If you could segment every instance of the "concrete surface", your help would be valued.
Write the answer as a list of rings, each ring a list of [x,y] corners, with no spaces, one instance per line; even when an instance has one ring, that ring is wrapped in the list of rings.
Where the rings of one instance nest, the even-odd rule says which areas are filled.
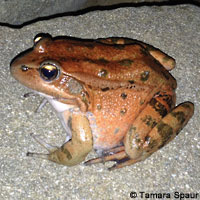
[[[40,17],[44,17],[52,15],[59,14],[57,13],[71,12],[85,8],[83,6],[86,2],[88,0],[34,0],[15,0],[9,1],[3,0],[1,1],[0,2],[0,22],[5,23],[7,23],[13,25],[20,25],[26,22]]]
[[[136,6],[146,5],[163,3],[168,4],[181,4],[184,2],[181,0],[111,0],[113,1],[105,0],[27,0],[14,0],[10,1],[6,0],[0,0],[0,23],[6,23],[10,25],[17,26],[22,26],[28,22],[34,20],[34,22],[41,20],[41,16],[47,18],[54,15],[69,15],[70,12],[79,11],[85,9],[89,9],[87,8],[93,9],[93,7],[102,6],[116,6],[119,4],[127,4],[127,6]],[[191,4],[195,4],[199,5],[200,0],[185,0],[183,1]]]
[[[181,6],[163,7],[123,8],[109,11],[97,11],[74,17],[65,17],[36,23],[20,29],[15,29],[0,27],[0,63],[1,67],[0,80],[0,150],[0,199],[26,199],[43,200],[50,199],[54,200],[75,199],[81,200],[90,199],[130,199],[130,192],[137,192],[138,196],[136,199],[146,199],[140,196],[140,192],[153,193],[170,193],[172,200],[174,192],[187,193],[199,193],[200,177],[200,103],[200,32],[200,8],[190,5],[179,5]],[[46,152],[31,138],[30,133],[36,134],[51,144],[59,145],[63,142],[65,135],[54,112],[48,104],[38,114],[33,113],[42,99],[37,96],[24,99],[22,95],[30,90],[21,85],[12,78],[9,71],[9,65],[12,58],[22,51],[32,46],[32,40],[38,32],[47,32],[53,35],[66,35],[84,38],[94,38],[114,36],[120,36],[138,39],[158,47],[176,59],[177,65],[172,72],[178,83],[177,94],[177,104],[186,101],[192,101],[195,105],[195,114],[188,124],[172,142],[143,162],[118,170],[109,173],[106,168],[111,164],[101,164],[88,167],[81,164],[70,168],[52,163],[44,160],[26,157],[26,152],[30,151],[39,152]],[[92,152],[87,158],[93,158],[96,153]]]

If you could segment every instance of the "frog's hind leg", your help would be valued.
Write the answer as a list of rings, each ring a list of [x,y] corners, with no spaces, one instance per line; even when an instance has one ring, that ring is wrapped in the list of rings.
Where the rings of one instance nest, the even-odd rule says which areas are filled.
[[[132,126],[129,130],[124,140],[124,145],[125,145],[124,149],[120,149],[117,153],[117,151],[113,154],[102,157],[86,162],[87,165],[97,163],[103,163],[109,161],[116,161],[117,163],[108,170],[112,170],[124,167],[144,160],[148,157],[153,153],[164,146],[172,140],[187,123],[193,114],[194,110],[193,104],[189,102],[185,102],[176,107],[158,122],[150,132],[143,139],[139,137],[139,135],[136,131],[136,129]]]

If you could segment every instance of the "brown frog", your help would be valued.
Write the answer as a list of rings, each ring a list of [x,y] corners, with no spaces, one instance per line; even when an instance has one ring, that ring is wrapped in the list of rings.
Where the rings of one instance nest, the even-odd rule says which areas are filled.
[[[11,63],[11,74],[21,83],[47,99],[55,109],[67,134],[65,143],[60,147],[54,147],[46,143],[35,136],[34,138],[50,152],[48,154],[28,153],[29,156],[41,157],[57,163],[69,166],[75,165],[83,161],[89,152],[94,148],[100,157],[86,162],[87,165],[95,163],[110,161],[117,161],[110,169],[120,168],[143,160],[172,140],[187,123],[193,114],[194,110],[193,104],[189,102],[185,102],[175,107],[175,97],[176,81],[168,71],[174,68],[175,64],[175,60],[159,50],[149,45],[139,41],[126,38],[111,38],[91,40],[86,40],[68,37],[57,37],[53,38],[47,34],[40,34],[35,37],[33,47],[17,56]]]

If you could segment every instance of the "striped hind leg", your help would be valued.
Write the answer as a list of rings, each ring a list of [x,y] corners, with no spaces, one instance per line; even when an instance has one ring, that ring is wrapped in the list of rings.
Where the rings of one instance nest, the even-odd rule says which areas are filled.
[[[136,119],[126,135],[124,141],[124,148],[118,148],[119,150],[115,150],[117,148],[113,148],[114,154],[112,153],[112,149],[110,150],[111,154],[109,154],[103,157],[91,160],[85,163],[88,165],[94,163],[98,163],[110,161],[116,161],[116,164],[108,169],[111,170],[121,168],[138,162],[144,160],[159,149],[164,146],[172,140],[180,131],[187,123],[193,114],[194,110],[193,104],[189,102],[186,102],[179,105],[173,109],[166,115],[157,123],[156,120],[152,120],[153,118],[148,117],[144,118],[143,116],[146,111],[151,108],[150,104],[146,107],[137,119]],[[146,123],[146,129],[151,128],[151,131],[145,131],[145,125],[138,122],[141,120]],[[155,107],[155,106],[151,107],[157,109],[157,113],[162,112]],[[143,133],[146,132],[146,134]]]
[[[158,150],[167,144],[176,137],[180,131],[187,123],[192,116],[194,111],[194,106],[192,103],[188,102],[184,102],[176,107],[158,122],[156,126],[147,134],[142,142],[143,143],[137,142],[135,137],[132,137],[135,135],[135,131],[133,128],[128,131],[130,132],[126,135],[125,140],[125,150],[131,159],[136,161],[137,159],[137,162],[145,159]]]

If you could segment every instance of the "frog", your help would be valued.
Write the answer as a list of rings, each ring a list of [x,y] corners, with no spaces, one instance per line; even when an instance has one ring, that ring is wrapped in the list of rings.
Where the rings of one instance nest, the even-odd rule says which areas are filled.
[[[53,37],[49,34],[45,33],[41,33],[36,35],[33,41],[33,47],[19,54],[11,61],[10,68],[11,75],[22,84],[27,87],[34,93],[38,94],[51,104],[57,114],[66,133],[66,138],[64,143],[59,147],[51,145],[42,140],[36,135],[32,137],[48,151],[48,153],[40,153],[28,152],[27,156],[46,159],[62,165],[73,166],[85,161],[88,154],[93,150],[97,153],[97,157],[84,162],[86,166],[98,163],[115,162],[108,170],[112,170],[131,165],[144,160],[173,140],[187,123],[194,113],[194,104],[188,101],[182,103],[176,106],[176,96],[175,92],[177,85],[175,78],[171,75],[170,71],[175,67],[175,61],[176,60],[157,48],[143,42],[134,39],[122,37],[114,37],[94,39],[83,39],[66,36],[61,36]]]

